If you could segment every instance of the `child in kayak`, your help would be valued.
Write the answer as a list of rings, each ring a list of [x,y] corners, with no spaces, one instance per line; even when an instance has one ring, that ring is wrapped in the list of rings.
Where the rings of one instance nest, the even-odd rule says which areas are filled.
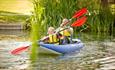
[[[64,18],[60,26],[56,31],[57,34],[61,34],[62,36],[60,38],[61,44],[65,44],[72,43],[72,38],[73,32],[73,28],[72,28],[68,26],[67,28],[67,24],[71,21],[69,20],[65,18]]]
[[[49,35],[44,37],[40,40],[43,41],[44,43],[55,44],[59,44],[59,35],[55,33],[55,28],[53,27],[49,27],[48,30],[47,34]]]

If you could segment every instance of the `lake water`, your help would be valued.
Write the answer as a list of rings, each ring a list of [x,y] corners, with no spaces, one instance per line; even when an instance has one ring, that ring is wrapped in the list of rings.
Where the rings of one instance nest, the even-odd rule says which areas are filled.
[[[28,50],[24,52],[19,55],[12,55],[10,52],[14,49],[18,47],[19,43],[23,42],[28,41],[29,38],[28,37],[29,34],[27,32],[19,31],[20,30],[15,31],[11,30],[11,31],[4,30],[0,30],[0,64],[0,70],[114,70],[115,68],[115,34],[110,35],[109,33],[107,34],[108,33],[103,34],[105,33],[82,33],[76,34],[76,38],[78,35],[79,37],[83,42],[85,46],[80,52],[75,52],[75,53],[63,56],[64,55],[60,55],[49,53],[43,53],[43,51],[38,53],[38,59],[34,62],[32,63],[29,57],[29,52]]]

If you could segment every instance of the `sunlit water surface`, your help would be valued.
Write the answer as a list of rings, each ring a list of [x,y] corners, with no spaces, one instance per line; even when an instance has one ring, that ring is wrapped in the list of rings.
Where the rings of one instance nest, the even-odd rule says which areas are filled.
[[[65,55],[59,55],[51,53],[45,53],[45,51],[40,51],[38,55],[38,59],[34,62],[32,63],[29,57],[29,52],[28,50],[18,55],[13,55],[9,52],[12,52],[10,51],[20,46],[17,45],[22,44],[19,42],[23,42],[28,41],[28,34],[26,32],[20,31],[6,31],[2,30],[1,32],[0,30],[0,70],[108,70],[115,69],[115,36],[113,33],[112,35],[106,34],[102,34],[86,33],[82,33],[78,35],[81,37],[79,37],[83,42],[85,46],[85,47],[80,50],[80,52],[76,52],[71,54]]]

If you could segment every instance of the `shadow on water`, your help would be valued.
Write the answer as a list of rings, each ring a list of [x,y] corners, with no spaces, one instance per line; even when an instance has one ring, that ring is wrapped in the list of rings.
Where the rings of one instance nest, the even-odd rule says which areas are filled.
[[[33,70],[77,70],[75,69],[82,70],[100,70],[100,69],[104,70],[115,69],[115,50],[115,36],[109,35],[110,34],[98,33],[100,34],[92,33],[81,33],[80,36],[80,38],[83,42],[85,46],[85,47],[81,48],[83,49],[79,51],[81,52],[77,52],[67,55],[59,55],[51,53],[44,53],[47,51],[39,51],[38,58],[34,63],[31,63],[31,61],[29,57],[29,51],[24,52],[19,55],[14,55],[10,54],[10,51],[18,47],[15,42],[19,42],[22,40],[18,40],[12,37],[11,39],[0,39],[0,59],[1,57],[0,64],[0,70]],[[19,35],[15,37],[18,38],[20,36],[21,36],[23,41],[23,37],[24,36]],[[7,35],[8,37],[8,34]]]

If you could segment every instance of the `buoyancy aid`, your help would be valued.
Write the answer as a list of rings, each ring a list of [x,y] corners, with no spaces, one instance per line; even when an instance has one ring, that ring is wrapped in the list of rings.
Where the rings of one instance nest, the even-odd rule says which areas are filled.
[[[71,36],[71,34],[69,30],[69,28],[67,28],[63,29],[65,28],[61,28],[59,33],[64,36]]]
[[[58,44],[59,43],[59,39],[57,35],[58,34],[50,34],[49,37],[49,43],[54,44]]]
[[[65,28],[60,28],[60,29],[59,33],[63,36],[59,38],[61,39],[60,40],[63,40],[61,41],[62,43],[63,44],[72,43],[71,38],[73,37],[71,37],[73,33],[73,32],[69,30],[74,30],[72,28],[68,27]]]

